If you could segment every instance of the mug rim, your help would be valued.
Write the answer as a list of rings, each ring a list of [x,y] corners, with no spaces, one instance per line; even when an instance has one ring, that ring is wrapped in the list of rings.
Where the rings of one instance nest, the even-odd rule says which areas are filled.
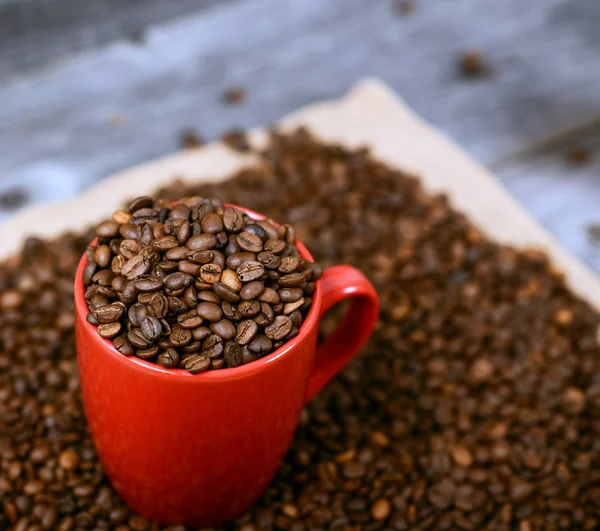
[[[217,381],[241,378],[259,371],[276,362],[293,350],[307,338],[317,324],[321,305],[322,291],[320,279],[316,282],[311,304],[306,317],[300,327],[298,335],[288,341],[278,349],[268,355],[246,364],[238,366],[215,370],[209,370],[195,375],[185,369],[177,368],[167,369],[156,363],[140,359],[135,356],[126,356],[117,351],[111,340],[102,338],[97,332],[97,328],[85,320],[89,309],[84,297],[85,289],[82,279],[83,268],[89,263],[84,252],[77,267],[74,284],[74,297],[77,326],[83,327],[86,336],[91,336],[91,340],[97,348],[103,351],[118,362],[135,370],[160,377],[173,378],[178,378],[188,382],[199,381]],[[266,216],[246,208],[227,203],[226,207],[233,207],[247,214],[253,219],[259,220],[266,219]],[[314,263],[312,255],[301,241],[297,240],[296,245],[302,257]]]

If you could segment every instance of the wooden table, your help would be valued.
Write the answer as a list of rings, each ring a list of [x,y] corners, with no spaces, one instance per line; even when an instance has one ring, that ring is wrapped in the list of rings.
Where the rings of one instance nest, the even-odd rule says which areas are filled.
[[[386,81],[419,114],[460,143],[468,153],[493,170],[519,201],[566,245],[600,274],[600,252],[588,234],[587,226],[600,221],[600,148],[600,106],[600,2],[596,0],[415,0],[415,11],[400,17],[391,0],[129,0],[0,0],[0,192],[25,187],[32,202],[69,197],[117,170],[176,150],[182,129],[194,128],[207,140],[234,126],[248,127],[270,122],[311,101],[342,96],[358,79],[373,75]],[[480,50],[494,74],[467,80],[457,70],[457,58],[467,49]],[[244,86],[248,99],[241,105],[227,105],[221,98],[226,88]],[[565,154],[581,146],[591,149],[592,161],[581,166],[569,162]]]

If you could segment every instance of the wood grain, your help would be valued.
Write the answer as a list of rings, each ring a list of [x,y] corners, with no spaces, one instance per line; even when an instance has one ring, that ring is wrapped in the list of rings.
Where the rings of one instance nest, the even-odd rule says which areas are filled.
[[[565,202],[577,206],[597,189],[593,168],[580,177],[586,185],[570,187],[559,183],[570,178],[570,169],[552,162],[563,155],[529,153],[527,149],[600,116],[600,69],[598,65],[600,42],[600,3],[596,0],[549,0],[528,3],[525,10],[522,0],[431,0],[419,2],[413,14],[401,18],[394,13],[393,2],[366,0],[242,0],[218,3],[197,11],[184,11],[184,0],[175,1],[172,13],[181,8],[184,18],[138,14],[135,2],[125,2],[133,11],[115,9],[115,21],[124,13],[141,17],[145,32],[143,43],[126,40],[125,25],[99,47],[78,56],[55,45],[52,63],[19,77],[3,76],[0,88],[0,191],[16,186],[26,186],[33,202],[71,197],[113,172],[176,150],[180,131],[191,126],[209,140],[232,126],[250,127],[270,122],[312,101],[342,96],[360,77],[377,75],[402,96],[417,113],[457,141],[479,161],[493,168],[526,207],[539,215],[570,249],[587,258],[581,230],[561,232],[547,212],[560,212]],[[479,49],[495,73],[481,80],[465,80],[458,74],[457,61],[464,49]],[[242,106],[226,106],[221,100],[221,93],[230,86],[245,86],[249,97]],[[585,224],[574,206],[572,227]],[[0,58],[8,54],[3,46]]]

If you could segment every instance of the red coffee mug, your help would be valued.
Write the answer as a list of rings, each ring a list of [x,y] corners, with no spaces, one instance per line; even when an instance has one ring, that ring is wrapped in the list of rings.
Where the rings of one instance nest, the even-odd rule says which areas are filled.
[[[291,443],[303,406],[355,355],[371,334],[378,316],[379,302],[375,289],[358,269],[344,265],[328,268],[317,283],[310,309],[298,335],[270,355],[243,366],[193,375],[182,369],[164,369],[159,365],[121,354],[88,323],[82,272],[87,261],[84,255],[79,265],[75,280],[76,344],[84,408],[95,445],[103,466],[115,489],[134,510],[151,519],[166,524],[185,524],[198,527],[219,526],[240,516],[258,500],[275,474]],[[337,330],[317,348],[318,324],[323,314],[335,304],[350,297],[353,301]],[[304,245],[298,241],[299,252],[306,259],[313,260]],[[265,217],[248,210],[238,207],[256,220]]]

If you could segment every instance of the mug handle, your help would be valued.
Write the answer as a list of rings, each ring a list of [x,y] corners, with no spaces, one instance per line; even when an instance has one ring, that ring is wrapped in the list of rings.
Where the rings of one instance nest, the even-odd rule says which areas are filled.
[[[352,298],[351,305],[342,321],[331,335],[317,348],[314,367],[309,379],[306,401],[310,401],[358,352],[370,336],[375,326],[379,311],[379,298],[373,286],[365,276],[356,268],[346,265],[338,265],[325,270],[321,279],[323,298],[319,319],[332,307],[343,300]]]

